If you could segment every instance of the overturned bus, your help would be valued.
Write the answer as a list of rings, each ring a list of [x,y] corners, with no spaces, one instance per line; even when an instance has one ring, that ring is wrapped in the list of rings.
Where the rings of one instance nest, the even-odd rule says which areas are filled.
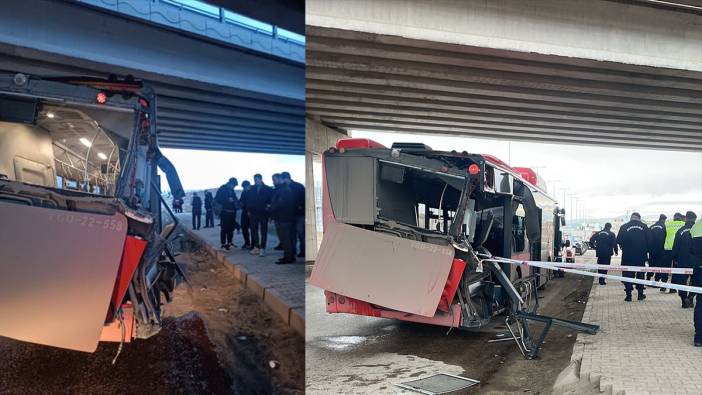
[[[162,302],[170,300],[173,290],[184,278],[183,268],[177,264],[169,248],[177,221],[162,227],[162,200],[157,169],[161,167],[175,196],[183,196],[183,191],[174,168],[159,151],[155,126],[155,94],[134,78],[45,78],[18,73],[0,75],[0,242],[0,335],[29,342],[88,352],[95,351],[99,341],[129,342],[133,338],[147,338],[160,331]]]
[[[553,261],[560,259],[564,210],[558,208],[555,200],[546,194],[544,182],[529,168],[511,168],[496,157],[458,152],[435,151],[422,144],[396,143],[390,149],[368,139],[344,139],[323,154],[323,209],[324,237],[309,282],[325,290],[327,312],[389,318],[466,329],[484,327],[495,317],[503,315],[516,340],[525,356],[532,358],[538,355],[540,341],[531,336],[528,321],[533,320],[554,324],[565,324],[581,330],[580,324],[537,315],[537,289],[545,287],[553,272],[529,266],[483,261],[488,257],[496,256],[520,260]]]

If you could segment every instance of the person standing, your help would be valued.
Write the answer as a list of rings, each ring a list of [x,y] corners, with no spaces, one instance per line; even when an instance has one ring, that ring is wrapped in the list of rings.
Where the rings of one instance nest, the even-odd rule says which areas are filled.
[[[297,210],[294,192],[288,183],[280,182],[273,192],[270,208],[272,217],[275,223],[277,234],[284,252],[284,257],[275,262],[277,264],[286,264],[296,262],[293,234],[293,229],[295,225]]]
[[[603,230],[597,233],[591,238],[590,243],[596,250],[597,263],[601,265],[610,265],[612,255],[618,255],[619,251],[615,234],[611,231],[612,225],[608,221],[605,225]],[[599,285],[606,285],[605,278],[599,278]],[[603,274],[607,274],[607,270],[598,270],[598,273]]]
[[[215,196],[215,200],[221,207],[221,212],[220,216],[221,224],[220,234],[221,248],[229,251],[234,246],[233,241],[233,235],[236,222],[236,213],[238,201],[234,189],[238,184],[237,178],[231,177],[228,182],[219,188]]]
[[[276,173],[272,175],[273,191],[273,193],[275,189],[279,187],[280,183],[282,182],[280,173]],[[274,250],[278,251],[282,251],[283,249],[280,239],[277,244],[274,248]],[[276,233],[277,235],[277,230]]]
[[[241,212],[241,220],[240,218],[242,235],[244,240],[244,244],[241,249],[251,249],[252,247],[250,236],[250,221],[248,208],[249,202],[248,203],[251,187],[250,182],[246,180],[242,182],[242,192],[240,198],[239,197]]]
[[[647,258],[649,239],[649,230],[647,225],[641,221],[641,217],[639,213],[635,212],[630,216],[630,221],[623,225],[620,229],[617,236],[617,242],[622,250],[622,254],[621,265],[628,266],[643,266]],[[645,279],[644,272],[638,272],[624,271],[623,277]],[[626,296],[625,301],[632,302],[632,283],[628,282],[624,282]],[[638,295],[637,300],[644,300],[646,297],[644,293],[644,286],[636,283],[636,287]]]
[[[650,227],[649,252],[649,265],[652,267],[658,267],[662,268],[666,266],[665,259],[664,247],[666,236],[666,230],[665,223],[667,216],[660,213],[659,220]],[[656,281],[662,281],[662,273],[655,273],[649,272],[646,277],[649,281],[653,276]],[[661,292],[666,292],[666,288],[661,288]],[[665,282],[667,282],[667,276]]]
[[[247,200],[247,209],[249,213],[251,227],[253,248],[250,253],[253,255],[257,254],[262,257],[266,255],[266,251],[268,230],[268,225],[270,214],[270,206],[273,193],[273,189],[264,183],[261,174],[254,174],[254,184],[249,193]]]
[[[299,241],[299,252],[296,257],[305,258],[305,189],[304,185],[291,179],[291,175],[287,172],[281,172],[281,179],[288,185],[289,185],[294,194],[296,209],[296,215],[292,238],[293,240],[293,247],[297,250],[297,245]]]
[[[690,228],[690,253],[692,257],[693,265],[693,285],[697,287],[702,287],[702,221],[699,221]],[[702,294],[698,293],[695,307],[694,308],[694,325],[695,329],[694,342],[694,347],[702,347]]]
[[[693,257],[690,251],[691,237],[690,230],[696,222],[696,215],[693,211],[688,211],[685,216],[685,224],[676,232],[674,242],[672,253],[672,257],[673,267],[693,269]],[[693,294],[685,291],[678,291],[681,301],[681,308],[690,308],[694,307]],[[687,285],[690,280],[691,276],[687,274],[674,274],[672,277],[672,283],[680,285]]]
[[[194,230],[199,230],[201,225],[202,205],[202,201],[196,192],[194,192],[191,200],[192,214],[192,225]]]
[[[664,251],[665,267],[672,267],[672,251],[674,244],[675,235],[680,228],[685,225],[684,215],[679,212],[676,212],[673,217],[673,221],[666,221],[666,238],[664,244]],[[662,279],[663,282],[667,282],[668,278],[667,272]],[[676,293],[677,291],[673,289],[669,289],[669,293]]]
[[[213,197],[210,191],[206,189],[204,193],[205,221],[206,223],[204,227],[209,228],[214,227],[214,222],[213,201]]]

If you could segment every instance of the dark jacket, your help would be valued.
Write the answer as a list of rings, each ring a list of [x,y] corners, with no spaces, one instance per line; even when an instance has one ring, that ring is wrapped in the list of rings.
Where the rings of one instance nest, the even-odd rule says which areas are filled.
[[[206,192],[204,202],[205,210],[209,211],[213,209],[212,202],[213,204],[213,197],[211,193],[210,192]]]
[[[305,215],[305,188],[303,184],[293,181],[291,181],[290,187],[293,192],[295,200],[296,209],[297,215]]]
[[[235,212],[237,208],[238,204],[238,200],[236,194],[234,190],[230,185],[224,184],[218,190],[214,198],[218,204],[222,205],[222,212]]]
[[[702,224],[698,221],[695,229],[691,229],[690,251],[694,264],[694,268],[698,269],[702,268],[702,236],[699,228]]]
[[[616,237],[614,233],[610,230],[604,230],[603,230],[593,235],[590,241],[591,246],[596,249],[596,257],[611,257],[614,252],[618,253],[618,249]]]
[[[249,212],[258,215],[263,215],[268,213],[268,205],[270,205],[274,191],[273,188],[263,184],[261,186],[253,185],[249,191],[246,200],[246,207]]]
[[[650,227],[649,249],[649,253],[658,255],[663,253],[666,236],[666,227],[664,221],[658,221]]]
[[[241,194],[239,198],[239,206],[242,211],[242,215],[245,215],[248,211],[249,201],[249,197],[251,189],[248,190],[244,189]]]
[[[193,196],[191,201],[192,211],[198,213],[196,212],[201,212],[202,208],[202,199],[198,196]]]
[[[297,215],[297,210],[294,192],[288,185],[282,184],[274,189],[271,201],[271,215],[273,219],[279,222],[295,222]]]
[[[690,222],[685,222],[687,223],[676,232],[674,244],[672,252],[673,256],[673,261],[676,265],[676,267],[690,268],[694,268],[694,259],[691,250],[692,239],[690,231],[694,223]]]
[[[623,225],[620,229],[617,236],[617,242],[622,250],[622,257],[621,261],[622,265],[635,265],[643,266],[647,258],[648,247],[650,239],[648,226],[643,222],[636,220],[632,220]]]

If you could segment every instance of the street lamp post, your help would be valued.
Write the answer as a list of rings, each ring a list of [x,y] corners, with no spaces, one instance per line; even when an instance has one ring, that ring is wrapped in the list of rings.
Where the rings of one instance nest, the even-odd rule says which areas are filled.
[[[570,210],[571,214],[570,219],[571,222],[574,222],[575,216],[575,212],[574,210],[575,206],[574,202],[576,194],[575,193],[569,194],[568,195],[570,198]]]

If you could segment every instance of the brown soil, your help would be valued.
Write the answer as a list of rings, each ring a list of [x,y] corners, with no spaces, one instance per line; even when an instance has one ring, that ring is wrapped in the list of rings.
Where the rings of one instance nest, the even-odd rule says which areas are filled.
[[[101,343],[95,353],[84,353],[20,342],[0,337],[0,393],[7,394],[72,393],[177,394],[237,394],[302,393],[304,384],[304,340],[277,319],[272,311],[254,295],[242,288],[226,269],[200,252],[179,255],[178,260],[187,263],[192,290],[183,283],[176,292],[173,303],[166,307],[162,332],[149,339],[137,340],[125,345],[115,365],[110,364],[117,350],[116,343]],[[279,366],[273,369],[268,366],[271,360],[279,361]]]
[[[261,302],[260,298],[241,286],[226,268],[214,261],[201,250],[191,253],[188,277],[193,287],[182,286],[178,288],[174,297],[179,302],[168,306],[168,314],[181,315],[193,310],[198,312],[205,320],[209,337],[213,343],[223,365],[231,373],[237,393],[279,393],[292,394],[304,392],[304,339],[290,328],[282,324],[274,312]],[[276,368],[270,368],[270,361],[277,361]]]
[[[573,348],[578,332],[562,327],[552,326],[541,350],[539,359],[533,360],[526,360],[519,352],[513,342],[498,343],[495,352],[497,363],[493,368],[485,372],[479,393],[484,394],[508,394],[512,393],[551,394],[553,385],[557,377],[570,363]],[[577,321],[581,321],[592,283],[592,278],[566,274],[566,277],[553,279],[547,290],[543,292],[544,298],[540,300],[539,314]],[[533,325],[539,332],[543,326]]]

